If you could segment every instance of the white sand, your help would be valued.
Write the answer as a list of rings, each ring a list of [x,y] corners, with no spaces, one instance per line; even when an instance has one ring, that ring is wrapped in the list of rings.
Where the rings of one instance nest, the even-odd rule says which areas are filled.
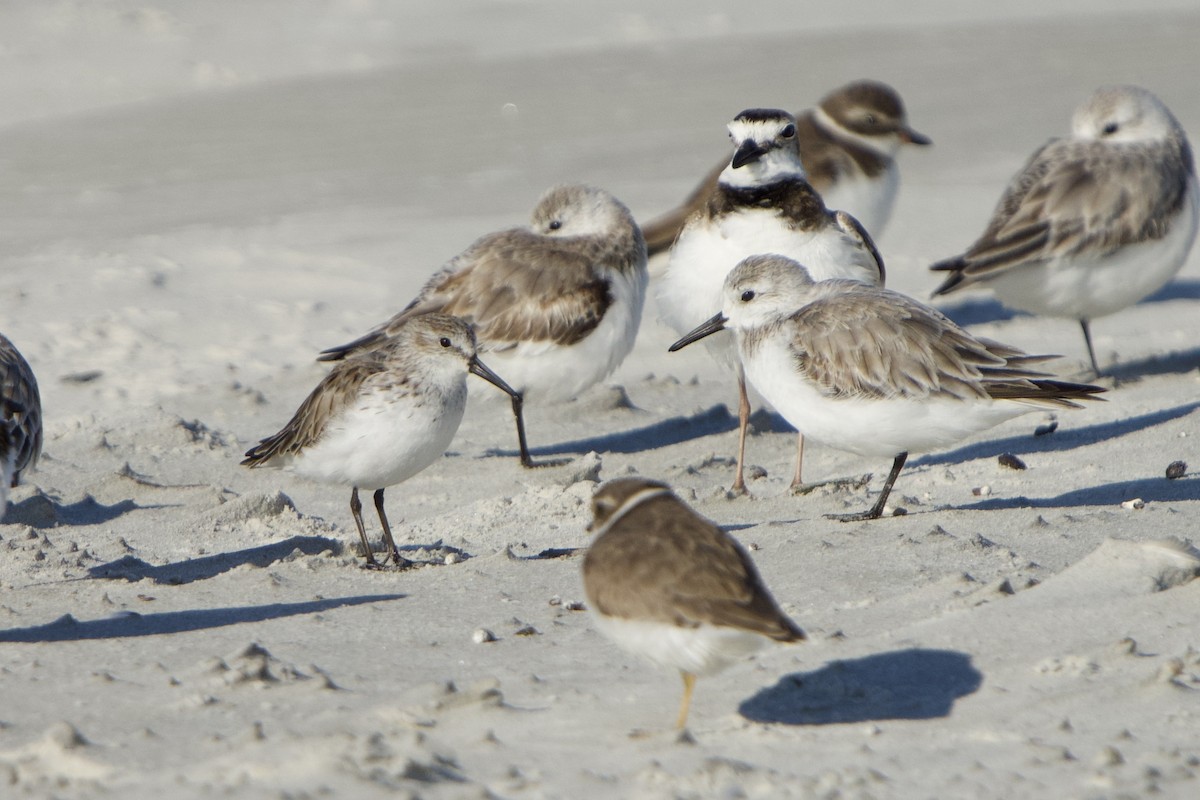
[[[394,525],[413,558],[461,561],[395,574],[360,570],[345,491],[236,464],[248,445],[279,428],[324,372],[314,353],[363,331],[404,304],[431,271],[483,232],[522,221],[542,188],[566,180],[603,184],[646,219],[681,197],[724,146],[723,122],[747,105],[802,107],[845,80],[869,75],[896,85],[934,148],[903,153],[899,207],[881,244],[893,287],[925,297],[936,282],[923,267],[971,242],[1011,174],[1043,139],[1066,130],[1071,108],[1100,83],[1136,82],[1158,93],[1200,143],[1200,97],[1195,88],[1200,17],[1190,2],[1156,2],[1139,17],[1117,2],[1091,3],[1087,20],[1040,1],[977,9],[949,0],[833,6],[810,17],[783,0],[754,11],[681,1],[647,12],[631,1],[589,14],[544,1],[475,3],[450,13],[439,3],[52,3],[0,6],[0,328],[23,350],[41,380],[47,428],[45,456],[0,526],[0,797],[776,797],[1191,798],[1200,793],[1200,561],[1179,544],[1197,529],[1200,456],[1200,255],[1157,297],[1094,325],[1098,354],[1120,379],[1106,403],[1059,415],[1055,434],[1034,438],[1041,414],[1015,420],[947,452],[912,458],[893,495],[909,515],[847,527],[821,514],[867,505],[867,493],[787,496],[793,435],[766,431],[749,441],[750,461],[766,470],[749,499],[726,499],[734,442],[731,381],[697,348],[668,356],[669,334],[649,312],[636,350],[611,387],[528,415],[533,446],[582,459],[568,468],[522,471],[506,403],[472,406],[448,457],[387,494]],[[578,557],[536,558],[545,549],[583,546],[592,481],[634,472],[670,481],[686,499],[748,544],[774,593],[813,640],[767,652],[699,685],[687,744],[672,735],[679,680],[620,654],[571,603],[582,598]],[[1063,352],[1062,374],[1083,374],[1084,346],[1074,323],[1008,315],[983,292],[946,307],[975,331],[1032,350]],[[809,477],[885,471],[888,465],[811,447]],[[1179,481],[1163,477],[1173,460],[1193,464]],[[1003,452],[1023,458],[1026,472],[999,466]]]

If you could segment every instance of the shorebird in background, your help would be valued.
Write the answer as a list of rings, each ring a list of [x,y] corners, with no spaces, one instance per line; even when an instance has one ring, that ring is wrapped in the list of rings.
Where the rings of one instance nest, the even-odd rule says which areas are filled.
[[[43,438],[41,401],[36,379],[28,363],[8,338],[0,334],[0,519],[4,516],[7,506],[9,490],[19,484],[26,470],[34,468],[41,453]]]
[[[1183,129],[1161,100],[1146,90],[1131,85],[1100,88],[1074,112],[1071,137],[1051,140],[1037,151],[1007,187],[982,236],[961,255],[934,264],[931,269],[950,273],[933,294],[938,296],[976,285],[991,287],[1002,302],[1027,312],[1079,320],[1093,371],[1100,374],[1089,326],[1090,320],[1127,308],[1165,285],[1181,268],[1195,239],[1200,205],[1192,153]]]
[[[648,278],[644,239],[630,212],[620,201],[601,189],[571,184],[548,190],[535,206],[530,225],[485,235],[439,270],[406,308],[356,341],[323,351],[319,360],[338,360],[378,344],[414,315],[437,311],[461,317],[473,327],[480,351],[518,392],[512,399],[522,465],[536,466],[528,452],[523,415],[523,401],[554,402],[570,399],[612,373],[632,349],[640,322]]]
[[[344,359],[318,384],[285,427],[246,452],[242,466],[284,468],[317,481],[352,487],[350,506],[368,566],[377,566],[362,520],[358,489],[374,490],[374,502],[382,528],[386,554],[398,567],[410,563],[399,554],[384,509],[384,489],[410,478],[442,456],[460,425],[467,399],[466,376],[470,371],[515,397],[516,392],[478,360],[474,335],[464,320],[441,314],[415,315],[394,326],[392,335],[369,349]]]
[[[731,536],[684,504],[666,484],[641,478],[621,478],[599,487],[593,498],[593,521],[588,528],[597,534],[584,559],[582,570],[586,596],[597,627],[623,649],[681,673],[684,691],[676,726],[681,729],[686,725],[695,679],[716,673],[773,641],[794,642],[806,639],[804,632],[778,607],[745,550]]]
[[[927,145],[932,141],[909,126],[903,100],[891,86],[874,80],[859,80],[847,84],[827,94],[815,108],[795,114],[800,157],[810,183],[821,196],[828,208],[842,210],[854,217],[876,238],[880,237],[890,217],[899,185],[899,173],[895,155],[904,144]],[[723,161],[711,170],[679,207],[647,223],[643,228],[649,255],[653,256],[670,248],[690,216],[704,207],[728,161]]]
[[[973,336],[934,309],[897,292],[851,280],[814,281],[802,266],[781,256],[756,256],[744,260],[726,279],[722,311],[674,344],[672,351],[729,327],[734,330],[747,379],[787,420],[806,435],[835,448],[866,456],[893,457],[893,466],[875,505],[865,512],[830,516],[846,522],[879,518],[909,453],[936,450],[1024,413],[1047,408],[1076,408],[1104,388],[1060,381],[1029,367],[1054,357],[1029,355],[1015,348]]]
[[[659,282],[657,296],[661,319],[682,335],[719,308],[725,276],[746,256],[775,252],[799,260],[818,278],[848,278],[881,285],[884,279],[884,264],[869,235],[849,213],[828,210],[806,178],[797,147],[797,127],[791,114],[777,109],[747,109],[727,125],[736,150],[703,207],[691,216],[672,248],[667,267]],[[738,367],[739,405],[739,439],[734,491],[744,491],[744,449],[750,409],[744,378]],[[709,351],[720,361],[737,366],[732,336],[708,341]],[[803,435],[799,436],[793,487],[802,486]]]

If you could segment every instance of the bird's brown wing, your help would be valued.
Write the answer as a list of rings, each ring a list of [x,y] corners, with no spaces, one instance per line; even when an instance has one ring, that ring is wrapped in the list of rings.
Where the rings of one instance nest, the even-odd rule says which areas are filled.
[[[584,561],[584,579],[591,605],[599,612],[609,616],[656,621],[690,627],[702,624],[739,628],[784,641],[803,639],[803,632],[778,608],[744,550],[728,535],[669,495],[642,502],[595,542]]]
[[[1007,188],[982,236],[962,255],[933,265],[930,269],[952,273],[934,294],[942,294],[1023,265],[1060,257],[1110,253],[1122,246],[1163,236],[1186,194],[1190,177],[1191,154],[1186,146],[1156,150],[1129,147],[1115,150],[1099,142],[1052,140],[1036,152]]]
[[[938,397],[966,400],[987,398],[1031,401],[1052,407],[1078,407],[1077,400],[1089,399],[1105,390],[1099,387],[1047,379],[1047,374],[1030,368],[1053,357],[1027,354],[1008,345],[974,337],[937,311],[901,294],[848,281],[828,282],[837,289],[797,311],[788,321],[790,350],[799,370],[825,394],[832,397],[879,399],[919,399]]]
[[[303,402],[290,420],[280,431],[264,439],[245,453],[241,465],[251,467],[266,466],[277,456],[298,454],[321,438],[331,420],[356,399],[364,383],[384,369],[384,357],[378,350],[370,350],[339,363],[318,385]]]
[[[8,428],[8,443],[14,459],[14,486],[22,471],[35,466],[41,452],[43,440],[41,403],[37,381],[28,363],[11,342],[0,334],[0,422]]]
[[[388,321],[354,342],[324,352],[322,360],[333,360],[379,343],[412,316],[435,311],[461,317],[474,328],[482,352],[509,349],[523,342],[568,345],[583,339],[599,324],[613,299],[607,281],[597,275],[594,267],[601,243],[579,239],[545,237],[519,228],[483,237],[432,277],[415,300]]]
[[[785,323],[790,334],[789,346],[798,369],[827,396],[879,399],[922,398],[940,395],[962,399],[987,397],[981,379],[983,368],[1003,366],[1004,359],[935,310],[893,292],[875,290],[847,281],[836,281],[840,288],[804,306]]]

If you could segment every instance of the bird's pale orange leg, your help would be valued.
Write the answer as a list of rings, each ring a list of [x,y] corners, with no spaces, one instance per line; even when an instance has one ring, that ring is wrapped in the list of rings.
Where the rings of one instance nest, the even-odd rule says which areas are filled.
[[[744,374],[739,365],[738,374],[739,402],[739,431],[736,470],[734,483],[731,488],[734,492],[741,494],[747,493],[744,478],[744,462],[745,446],[750,414],[750,407]]]
[[[683,730],[686,726],[692,696],[696,680],[696,675],[682,671],[680,673],[684,687],[680,710],[676,724],[677,730]]]
[[[793,479],[790,488],[793,490],[803,486],[802,475],[802,471],[804,448],[804,437],[803,433],[797,433],[797,452],[795,468]]]

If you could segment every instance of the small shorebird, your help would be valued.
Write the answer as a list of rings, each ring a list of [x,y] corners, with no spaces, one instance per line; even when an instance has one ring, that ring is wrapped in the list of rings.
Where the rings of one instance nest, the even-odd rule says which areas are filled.
[[[350,506],[368,565],[377,567],[362,521],[358,489],[374,490],[374,502],[382,528],[386,554],[397,566],[409,564],[396,547],[384,508],[384,489],[414,476],[442,455],[460,425],[467,398],[466,373],[478,375],[514,397],[517,393],[477,358],[475,338],[469,326],[459,318],[437,313],[412,316],[395,326],[387,339],[342,361],[318,384],[285,427],[246,452],[242,466],[284,468],[314,480],[352,487]]]
[[[1150,92],[1130,85],[1100,88],[1074,112],[1071,137],[1051,140],[1037,151],[1007,187],[982,236],[961,255],[934,264],[930,269],[950,273],[933,294],[938,296],[975,285],[988,285],[1004,303],[1027,312],[1079,320],[1093,371],[1100,374],[1089,328],[1090,320],[1127,308],[1165,285],[1181,269],[1196,236],[1200,203],[1192,153],[1183,129],[1163,103]]]
[[[814,281],[803,267],[787,258],[766,254],[745,259],[726,279],[722,311],[671,346],[673,351],[728,327],[734,329],[745,374],[755,388],[792,424],[815,440],[859,455],[894,457],[892,469],[873,508],[862,513],[829,516],[846,522],[878,518],[909,453],[938,449],[1024,413],[1047,408],[1076,408],[1104,388],[1056,380],[1029,367],[1054,357],[1027,354],[1013,347],[974,337],[934,309],[896,292],[854,281],[836,280]]]
[[[805,639],[805,633],[782,612],[763,583],[748,554],[731,536],[684,504],[665,483],[639,478],[620,478],[599,487],[592,500],[593,521],[588,528],[597,534],[585,557],[582,569],[586,595],[597,627],[623,649],[680,672],[685,687],[676,726],[684,729],[696,678],[714,674],[770,642],[795,642]]]
[[[0,334],[0,519],[7,508],[9,489],[18,485],[25,471],[35,467],[41,453],[43,438],[41,401],[36,379],[28,363],[9,339]]]
[[[777,109],[752,109],[741,112],[727,127],[736,149],[703,207],[691,216],[672,248],[668,265],[658,285],[658,304],[662,320],[682,335],[719,308],[724,277],[745,257],[761,253],[781,253],[805,264],[816,278],[848,278],[881,285],[884,279],[884,264],[869,234],[848,213],[829,211],[806,178],[797,147],[797,127],[791,114]],[[733,491],[744,492],[744,452],[750,409],[744,378],[738,366],[739,408],[739,433],[737,463]],[[717,361],[737,366],[733,343],[728,336],[706,343]],[[798,441],[793,488],[802,486],[803,434]]]
[[[644,240],[629,210],[611,194],[593,187],[566,184],[547,191],[534,208],[530,225],[485,235],[439,270],[406,308],[356,341],[323,351],[319,360],[337,360],[375,345],[416,314],[437,311],[461,317],[469,323],[477,336],[480,350],[518,391],[512,400],[522,465],[536,467],[528,451],[523,416],[523,400],[554,402],[570,399],[612,373],[632,349],[640,322],[648,276]]]
[[[858,80],[837,88],[822,98],[817,107],[795,114],[800,158],[810,183],[829,208],[843,210],[853,216],[877,239],[881,234],[891,214],[899,184],[899,173],[895,155],[904,144],[929,145],[932,140],[910,127],[903,102],[896,90],[884,83],[871,80]],[[647,223],[643,228],[649,256],[668,250],[691,215],[704,207],[728,161],[723,161],[711,170],[679,207]]]

